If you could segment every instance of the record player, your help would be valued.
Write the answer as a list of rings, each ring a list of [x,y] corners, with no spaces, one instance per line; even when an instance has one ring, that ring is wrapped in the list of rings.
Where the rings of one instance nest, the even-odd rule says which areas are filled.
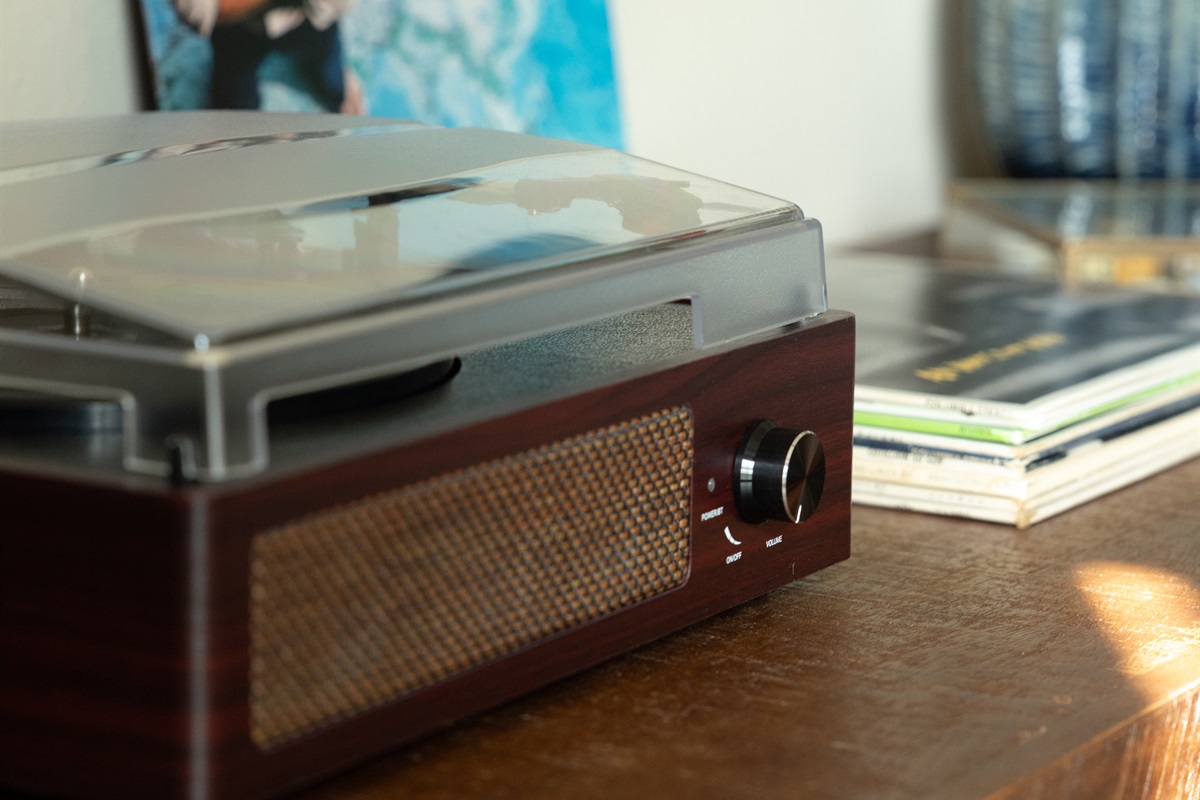
[[[282,792],[729,608],[848,556],[854,318],[827,308],[820,225],[788,202],[605,149],[515,134],[336,116],[199,112],[10,125],[0,147],[0,626],[0,785],[53,794],[113,797],[264,797]]]

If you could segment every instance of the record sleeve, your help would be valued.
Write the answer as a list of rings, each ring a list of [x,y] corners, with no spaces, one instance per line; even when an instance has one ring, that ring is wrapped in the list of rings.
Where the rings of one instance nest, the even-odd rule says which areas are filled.
[[[1053,282],[1013,276],[989,276],[921,260],[890,257],[831,260],[829,270],[830,298],[859,312],[855,424],[1018,445],[1092,418],[1136,404],[1154,403],[1197,388],[1200,383],[1200,298],[1104,288],[1066,289]]]

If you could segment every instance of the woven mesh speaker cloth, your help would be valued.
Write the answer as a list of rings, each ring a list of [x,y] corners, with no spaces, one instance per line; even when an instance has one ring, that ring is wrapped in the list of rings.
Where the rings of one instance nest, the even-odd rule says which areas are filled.
[[[273,745],[400,697],[558,633],[679,586],[686,579],[690,555],[689,523],[693,430],[689,409],[678,407],[336,507],[256,535],[251,546],[251,736],[261,746]]]

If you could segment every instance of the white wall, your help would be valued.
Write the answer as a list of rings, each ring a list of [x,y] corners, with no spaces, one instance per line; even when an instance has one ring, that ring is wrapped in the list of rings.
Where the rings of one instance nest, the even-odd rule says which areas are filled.
[[[827,244],[874,240],[933,226],[939,217],[949,158],[940,122],[938,34],[941,3],[929,0],[610,0],[627,134],[627,148],[637,154],[790,199],[824,223]]]
[[[137,111],[140,103],[134,21],[128,0],[0,0],[0,121],[115,114]]]
[[[637,154],[792,200],[823,222],[829,245],[869,242],[934,226],[939,217],[949,158],[939,98],[939,0],[609,0],[628,148]],[[135,28],[128,0],[0,0],[0,120],[125,113],[138,109]]]

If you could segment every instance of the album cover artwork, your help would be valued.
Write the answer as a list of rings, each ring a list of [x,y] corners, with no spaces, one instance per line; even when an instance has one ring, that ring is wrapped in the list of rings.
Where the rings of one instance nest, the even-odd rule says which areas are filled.
[[[617,91],[605,0],[509,0],[485,4],[466,0],[254,0],[232,4],[224,0],[141,0],[157,109],[165,110],[212,108],[249,108],[273,111],[326,111],[408,119],[449,127],[476,126],[543,135],[617,148],[622,145]]]

